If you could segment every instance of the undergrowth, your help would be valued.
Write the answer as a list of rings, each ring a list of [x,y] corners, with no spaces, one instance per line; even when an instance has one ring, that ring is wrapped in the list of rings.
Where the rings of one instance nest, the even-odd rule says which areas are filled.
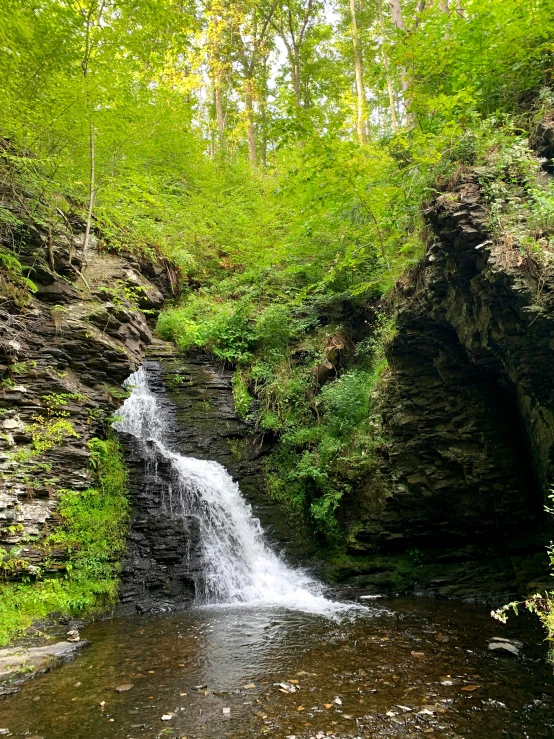
[[[42,545],[48,566],[48,555],[54,548],[64,550],[68,556],[65,573],[54,577],[47,573],[42,578],[40,571],[20,582],[5,582],[0,584],[0,644],[4,644],[29,628],[32,623],[53,613],[83,615],[98,612],[115,602],[118,589],[118,562],[125,548],[128,515],[127,488],[127,474],[117,442],[113,437],[107,440],[93,439],[89,442],[91,462],[97,478],[97,485],[82,492],[67,490],[59,492],[58,512],[62,522]]]

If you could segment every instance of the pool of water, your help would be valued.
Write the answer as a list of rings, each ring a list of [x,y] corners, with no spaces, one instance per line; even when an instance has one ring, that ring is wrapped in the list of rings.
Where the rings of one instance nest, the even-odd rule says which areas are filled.
[[[51,739],[153,739],[157,737],[216,738],[289,737],[442,737],[470,736],[475,739],[499,737],[554,738],[554,680],[540,629],[531,622],[505,627],[490,619],[488,608],[422,599],[380,600],[339,620],[276,608],[204,608],[153,617],[117,618],[92,624],[81,635],[93,642],[75,660],[25,684],[19,694],[0,701],[0,728],[9,728],[12,736]],[[525,644],[520,658],[502,657],[487,650],[492,636],[518,637]],[[122,693],[115,689],[132,685]]]

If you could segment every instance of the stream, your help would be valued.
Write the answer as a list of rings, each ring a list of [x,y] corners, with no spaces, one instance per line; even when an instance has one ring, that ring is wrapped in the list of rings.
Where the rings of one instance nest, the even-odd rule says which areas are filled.
[[[371,599],[327,597],[324,586],[306,572],[289,566],[267,545],[261,525],[230,475],[216,462],[186,457],[169,447],[164,437],[165,417],[142,369],[128,380],[132,392],[115,427],[133,437],[153,459],[163,459],[172,469],[172,484],[163,506],[168,517],[195,516],[199,521],[203,576],[196,584],[196,603],[187,611],[107,619],[89,625],[80,635],[92,643],[74,661],[26,683],[19,694],[0,703],[0,734],[5,726],[10,736],[49,739],[89,739],[179,737],[188,739],[262,737],[307,739],[370,737],[509,737],[550,738],[554,736],[554,678],[547,664],[543,633],[532,619],[512,619],[507,628],[490,619],[488,607],[420,598],[379,598]],[[488,644],[493,637],[517,638],[524,644],[519,657],[490,652]]]

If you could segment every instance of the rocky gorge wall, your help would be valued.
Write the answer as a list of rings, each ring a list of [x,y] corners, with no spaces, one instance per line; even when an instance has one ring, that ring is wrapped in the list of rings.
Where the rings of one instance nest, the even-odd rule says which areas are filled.
[[[56,512],[59,490],[84,490],[93,483],[87,443],[93,436],[104,436],[110,417],[122,401],[121,382],[142,364],[145,347],[152,341],[151,325],[163,302],[164,272],[149,265],[141,265],[130,255],[116,255],[98,251],[94,237],[89,247],[86,266],[82,264],[83,223],[66,224],[54,232],[29,221],[18,238],[19,259],[37,288],[24,305],[12,295],[9,281],[4,281],[0,307],[0,546],[8,552],[17,550],[17,563],[5,576],[17,576],[38,571],[54,573],[65,569],[66,553],[60,550],[46,550],[40,545],[59,522]]]
[[[470,177],[437,197],[427,217],[432,234],[425,257],[405,282],[396,286],[396,334],[387,351],[390,370],[378,404],[387,445],[381,464],[380,490],[371,479],[351,502],[348,515],[356,537],[351,551],[360,554],[406,553],[411,556],[414,584],[445,595],[461,592],[525,592],[530,582],[547,584],[545,546],[550,539],[549,522],[544,510],[554,478],[554,281],[549,265],[527,256],[514,246],[491,237],[477,179]],[[373,580],[387,582],[386,566]]]

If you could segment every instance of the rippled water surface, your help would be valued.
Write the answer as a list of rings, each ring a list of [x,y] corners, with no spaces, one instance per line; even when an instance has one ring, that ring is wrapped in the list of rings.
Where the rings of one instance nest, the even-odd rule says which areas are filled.
[[[92,739],[168,737],[277,737],[420,737],[529,737],[533,739],[554,737],[554,677],[546,662],[541,630],[519,623],[513,632],[490,619],[487,608],[441,601],[396,599],[369,606],[363,615],[335,622],[319,615],[268,608],[202,608],[185,613],[128,619],[118,618],[91,625],[82,634],[93,642],[76,660],[26,684],[20,694],[0,702],[0,727],[9,728],[12,736],[51,739]],[[523,658],[501,657],[486,650],[489,637],[512,636],[524,641]],[[132,688],[117,694],[116,687],[130,683]]]

